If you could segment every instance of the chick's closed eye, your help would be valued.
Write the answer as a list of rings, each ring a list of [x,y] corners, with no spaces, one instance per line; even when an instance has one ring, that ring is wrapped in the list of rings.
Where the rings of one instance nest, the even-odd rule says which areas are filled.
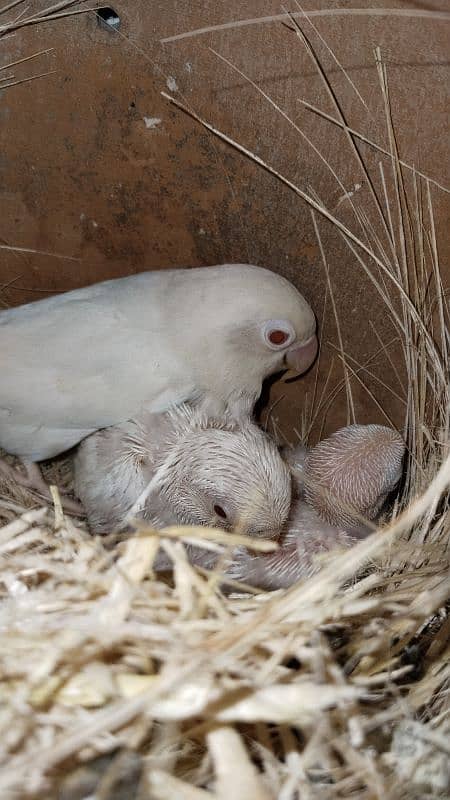
[[[222,519],[226,520],[228,516],[226,512],[223,507],[218,504],[215,504],[213,508],[216,515]]]

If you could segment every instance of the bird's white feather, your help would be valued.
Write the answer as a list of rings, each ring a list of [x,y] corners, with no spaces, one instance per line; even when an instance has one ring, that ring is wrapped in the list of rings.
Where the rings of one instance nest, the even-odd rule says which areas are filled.
[[[315,319],[306,301],[290,283],[275,273],[247,265],[225,265],[211,268],[148,272],[90,286],[0,313],[0,445],[10,452],[35,461],[50,457],[71,447],[92,431],[130,419],[145,409],[156,413],[188,400],[204,397],[206,409],[220,413],[228,406],[248,412],[260,391],[263,378],[280,367],[280,354],[255,346],[254,327],[266,319],[286,318],[294,326],[299,342],[314,334]]]

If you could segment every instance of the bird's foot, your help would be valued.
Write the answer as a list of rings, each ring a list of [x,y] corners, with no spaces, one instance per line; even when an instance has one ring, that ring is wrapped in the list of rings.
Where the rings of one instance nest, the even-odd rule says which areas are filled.
[[[47,501],[54,502],[49,488],[42,475],[40,468],[36,463],[25,461],[23,463],[27,474],[22,473],[19,469],[13,467],[0,458],[0,472],[9,479],[17,483],[25,488],[35,492]],[[85,514],[83,507],[80,503],[67,497],[61,497],[61,504],[63,509],[69,513],[76,516],[84,516]]]

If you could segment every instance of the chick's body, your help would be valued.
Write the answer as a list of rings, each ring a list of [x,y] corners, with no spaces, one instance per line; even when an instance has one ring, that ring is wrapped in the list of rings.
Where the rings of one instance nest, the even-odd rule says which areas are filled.
[[[259,394],[263,379],[283,366],[290,358],[305,370],[314,357],[316,349],[314,314],[294,286],[277,274],[250,265],[225,265],[209,268],[147,272],[97,284],[0,313],[0,447],[28,461],[44,460],[70,448],[94,431],[135,418],[143,410],[159,412],[189,400],[203,398],[209,411],[220,414],[227,408],[238,416],[248,414]],[[269,339],[280,320],[291,336],[280,344]]]
[[[232,561],[226,573],[229,578],[263,590],[271,590],[288,588],[297,581],[312,574],[317,568],[316,558],[320,555],[336,549],[349,548],[370,533],[370,529],[362,526],[358,529],[347,529],[343,526],[331,525],[321,518],[315,510],[303,500],[294,500],[286,527],[281,536],[279,551],[265,555],[255,555],[245,548],[238,548],[233,555]]]
[[[134,514],[159,527],[174,524],[203,525],[239,530],[249,535],[272,538],[278,535],[288,516],[291,497],[290,474],[274,443],[254,423],[207,419],[199,412],[183,407],[173,411],[159,414],[143,413],[136,420],[95,433],[82,442],[74,459],[75,489],[86,510],[91,530],[96,533],[110,533],[123,527],[132,508],[139,504],[139,513]],[[215,562],[204,551],[191,549],[191,559],[205,566]],[[139,501],[150,484],[148,495]],[[162,567],[161,558],[156,566]]]
[[[242,548],[235,552],[233,561],[227,573],[229,577],[263,589],[287,588],[301,578],[312,574],[317,568],[316,556],[338,548],[348,548],[371,533],[371,521],[377,519],[389,494],[395,489],[401,477],[405,448],[401,437],[395,430],[379,425],[352,425],[340,430],[310,450],[302,446],[283,451],[292,473],[293,499],[288,521],[280,539],[280,550],[270,555],[254,555]]]

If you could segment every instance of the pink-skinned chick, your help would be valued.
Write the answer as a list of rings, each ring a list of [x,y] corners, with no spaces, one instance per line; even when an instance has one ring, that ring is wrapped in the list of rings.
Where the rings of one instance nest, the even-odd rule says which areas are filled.
[[[291,468],[293,488],[293,500],[288,521],[280,540],[280,550],[267,555],[255,555],[243,547],[235,551],[233,561],[227,571],[227,577],[261,589],[270,590],[289,587],[297,581],[314,573],[319,567],[317,556],[335,549],[348,548],[369,535],[387,500],[400,481],[405,448],[402,438],[395,430],[379,425],[352,425],[338,431],[309,451],[301,446],[283,453]]]

